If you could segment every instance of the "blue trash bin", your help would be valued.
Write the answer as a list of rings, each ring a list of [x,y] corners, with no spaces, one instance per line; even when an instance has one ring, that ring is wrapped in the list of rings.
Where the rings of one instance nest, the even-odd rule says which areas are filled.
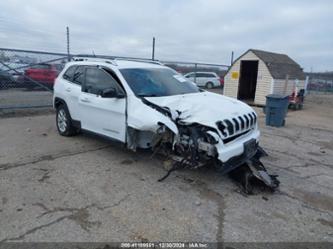
[[[266,125],[271,126],[280,127],[285,125],[285,119],[288,109],[289,101],[289,97],[290,96],[286,95],[271,94],[266,96],[266,106],[265,110],[266,118]]]

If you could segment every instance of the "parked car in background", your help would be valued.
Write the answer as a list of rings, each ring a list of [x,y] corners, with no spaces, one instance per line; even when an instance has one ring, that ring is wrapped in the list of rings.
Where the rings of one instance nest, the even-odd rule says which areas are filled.
[[[214,72],[191,72],[184,75],[184,76],[191,81],[192,81],[201,87],[205,87],[209,89],[213,88],[214,87],[223,86],[223,80]]]
[[[36,81],[42,84],[51,89],[53,89],[54,82],[59,73],[62,69],[61,65],[41,63],[41,64],[34,65],[24,71],[24,74],[25,82],[27,82],[33,84],[33,81]],[[31,78],[30,82],[29,81]]]
[[[4,89],[8,88],[15,87],[15,84],[16,82],[13,76],[8,72],[4,70],[1,70],[0,68],[0,89]]]

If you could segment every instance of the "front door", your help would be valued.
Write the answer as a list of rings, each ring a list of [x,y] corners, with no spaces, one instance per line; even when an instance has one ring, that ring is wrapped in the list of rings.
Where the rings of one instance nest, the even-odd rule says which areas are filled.
[[[126,124],[126,118],[125,114],[126,108],[126,98],[108,97],[102,97],[101,92],[106,89],[116,89],[116,91],[123,91],[118,82],[106,71],[100,68],[91,66],[86,68],[84,85],[81,94],[79,98],[80,114],[81,128],[97,133],[125,142]]]

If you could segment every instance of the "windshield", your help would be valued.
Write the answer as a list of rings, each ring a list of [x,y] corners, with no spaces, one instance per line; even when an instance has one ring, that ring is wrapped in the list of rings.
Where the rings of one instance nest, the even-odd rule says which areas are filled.
[[[120,71],[130,87],[136,96],[143,97],[155,97],[176,95],[200,92],[199,88],[193,83],[189,81],[184,77],[173,70],[166,68],[149,68],[145,69],[139,68],[135,68],[131,69],[121,69]]]

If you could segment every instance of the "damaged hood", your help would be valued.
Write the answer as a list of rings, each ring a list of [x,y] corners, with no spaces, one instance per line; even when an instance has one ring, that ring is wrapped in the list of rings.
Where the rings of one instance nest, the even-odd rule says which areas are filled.
[[[235,99],[218,94],[213,93],[204,91],[204,92],[189,94],[160,97],[146,97],[145,99],[152,103],[161,107],[167,107],[171,111],[175,113],[177,112],[177,117],[187,124],[196,123],[215,128],[216,126],[216,122],[220,120],[228,119],[248,113],[254,111],[251,107],[244,103]]]

